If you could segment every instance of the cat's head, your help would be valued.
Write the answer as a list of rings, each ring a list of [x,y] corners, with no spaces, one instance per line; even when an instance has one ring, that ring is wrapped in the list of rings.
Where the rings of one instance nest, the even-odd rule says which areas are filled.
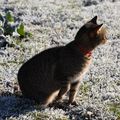
[[[97,16],[96,16],[93,18],[84,25],[82,26],[78,32],[75,37],[75,41],[81,45],[87,48],[92,49],[93,49],[97,46],[101,44],[102,44],[106,43],[107,39],[106,38],[106,32],[105,28],[101,27],[104,25],[102,24],[98,25],[97,22]]]

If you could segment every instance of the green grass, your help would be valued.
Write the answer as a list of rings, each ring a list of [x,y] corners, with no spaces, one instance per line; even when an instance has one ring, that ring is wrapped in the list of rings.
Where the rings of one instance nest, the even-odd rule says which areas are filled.
[[[117,118],[119,120],[120,120],[120,104],[110,104],[109,107],[109,111],[113,113]]]
[[[33,113],[33,116],[34,120],[46,120],[50,117],[48,115],[40,112],[37,112]]]
[[[87,84],[87,82],[84,82],[84,84],[81,84],[80,87],[80,92],[84,95],[85,95],[89,92],[90,88],[90,86],[91,85]]]
[[[53,120],[51,119],[57,120],[68,120],[68,118],[66,117],[60,117],[60,118],[52,115],[52,116],[52,118],[50,118],[51,115],[49,115],[45,113],[40,112],[36,112],[32,114],[33,120]]]

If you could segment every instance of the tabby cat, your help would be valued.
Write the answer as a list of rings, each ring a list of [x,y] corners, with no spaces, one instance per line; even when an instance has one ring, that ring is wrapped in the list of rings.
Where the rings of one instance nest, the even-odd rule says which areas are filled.
[[[23,64],[18,73],[18,79],[19,85],[23,95],[28,98],[33,99],[40,103],[42,105],[46,107],[47,106],[55,100],[58,101],[62,99],[64,94],[68,92],[69,90],[69,98],[68,103],[71,104],[76,104],[75,97],[79,88],[80,81],[88,69],[91,62],[92,56],[92,52],[98,45],[103,44],[107,41],[106,38],[106,33],[105,28],[102,27],[103,24],[98,25],[97,22],[97,16],[94,17],[94,18],[89,21],[84,25],[83,25],[77,33],[73,41],[64,46],[61,46],[48,49],[36,55]]]

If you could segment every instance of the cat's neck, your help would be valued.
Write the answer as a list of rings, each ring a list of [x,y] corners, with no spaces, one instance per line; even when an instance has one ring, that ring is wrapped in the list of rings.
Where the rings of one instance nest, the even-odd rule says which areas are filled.
[[[78,48],[83,55],[89,57],[93,56],[92,55],[92,50],[86,49],[88,48],[83,47],[80,45],[78,45]]]
[[[68,46],[69,46],[76,49],[80,51],[80,54],[81,52],[84,56],[88,57],[91,57],[92,55],[92,53],[93,49],[91,49],[80,44],[75,42],[76,41],[73,41],[69,43]]]

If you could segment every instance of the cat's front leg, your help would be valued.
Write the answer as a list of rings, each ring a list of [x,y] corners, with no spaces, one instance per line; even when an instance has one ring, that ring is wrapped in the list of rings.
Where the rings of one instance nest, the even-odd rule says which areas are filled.
[[[56,101],[58,101],[62,100],[63,97],[65,93],[69,90],[70,86],[70,84],[68,82],[64,81],[63,83],[62,81],[61,88],[56,99]]]
[[[70,90],[69,99],[68,103],[72,105],[77,105],[77,102],[75,100],[76,95],[79,88],[79,86],[80,82],[78,81],[79,82],[71,83]]]

